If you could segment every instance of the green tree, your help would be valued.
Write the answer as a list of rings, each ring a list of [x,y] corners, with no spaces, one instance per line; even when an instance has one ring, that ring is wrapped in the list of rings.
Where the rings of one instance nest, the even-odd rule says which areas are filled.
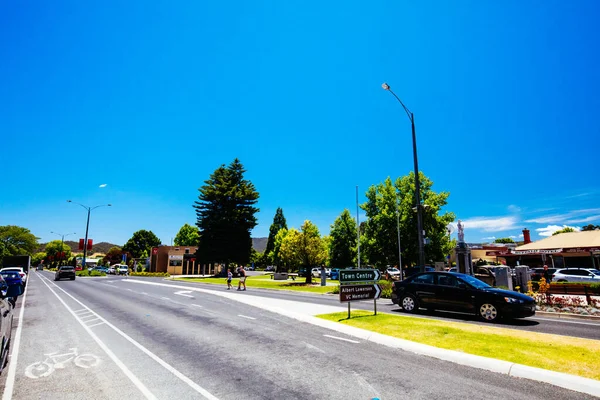
[[[552,234],[553,236],[559,234],[572,232],[576,232],[576,230],[574,228],[566,226],[565,226],[561,229],[556,231]]]
[[[38,252],[33,255],[32,256],[31,264],[34,266],[35,266],[39,265],[42,261],[46,262],[47,254],[44,252]]]
[[[346,268],[350,266],[355,265],[357,253],[357,230],[356,221],[352,218],[348,209],[345,209],[331,226],[330,234],[331,240],[329,248],[329,262],[331,267]]]
[[[367,201],[360,206],[366,212],[367,218],[364,231],[361,235],[361,246],[369,263],[380,267],[393,264],[398,265],[398,245],[397,232],[398,228],[397,217],[400,222],[400,229],[402,260],[403,265],[414,265],[418,263],[417,215],[413,210],[415,206],[415,186],[414,172],[409,175],[397,178],[393,184],[389,177],[382,183],[370,187],[366,192]],[[442,208],[447,204],[448,192],[437,193],[432,190],[433,182],[420,171],[421,196],[423,211],[423,227],[427,241],[424,246],[425,260],[429,262],[444,260],[454,246],[455,242],[450,240],[446,233],[446,226],[456,218],[453,212],[442,212]]]
[[[268,253],[268,258],[276,267],[276,272],[282,272],[282,267],[284,262],[280,253],[281,247],[284,240],[288,232],[288,228],[284,228],[279,230],[275,237],[273,250]],[[285,271],[287,271],[288,265],[286,265]]]
[[[186,223],[180,229],[175,237],[174,242],[175,246],[197,246],[199,241],[199,235],[197,227],[194,227]]]
[[[265,258],[265,262],[269,264],[273,264],[273,260],[269,258],[269,254],[274,251],[275,243],[275,238],[278,232],[282,229],[287,229],[287,224],[281,207],[278,207],[269,230],[269,234],[266,246],[264,253],[266,257]]]
[[[7,225],[5,226],[0,226],[0,256],[31,255],[38,249],[38,238],[31,233],[29,229],[13,225]]]
[[[285,265],[286,269],[296,270],[301,263],[301,259],[299,254],[300,240],[300,232],[294,228],[288,229],[290,230],[284,229],[280,230],[276,237],[276,245],[274,251],[277,251],[276,259],[279,260],[280,265]],[[279,266],[277,271],[280,272]]]
[[[327,251],[326,242],[321,237],[318,228],[310,221],[306,220],[302,226],[301,229],[298,245],[298,255],[302,266],[306,267],[307,271],[306,283],[312,283],[312,275],[310,272],[311,267],[325,264],[327,257]]]
[[[107,265],[108,262],[110,265],[119,264],[122,262],[122,257],[123,253],[127,253],[124,250],[117,246],[112,246],[106,254],[102,259],[103,265]],[[127,254],[127,258],[131,258],[131,254]]]
[[[160,239],[151,231],[144,230],[140,230],[135,232],[131,238],[127,242],[123,247],[123,251],[131,254],[132,258],[139,258],[144,251],[149,252],[153,246],[154,247],[159,246],[161,243]]]
[[[60,240],[54,240],[46,244],[45,251],[47,257],[53,261],[53,263],[62,265],[63,264],[72,257],[71,250],[70,246],[64,243]]]
[[[582,231],[587,231],[600,230],[600,225],[597,225],[589,224],[581,228]]]
[[[508,237],[504,238],[499,238],[495,239],[494,243],[506,244],[507,243],[515,243],[513,239]]]
[[[260,210],[254,206],[258,202],[259,194],[251,181],[244,179],[245,170],[237,157],[228,167],[222,165],[213,172],[210,177],[199,190],[200,194],[194,206],[196,213],[200,237],[197,258],[204,263],[224,263],[227,268],[230,263],[245,264],[249,262],[252,248],[251,231],[257,224],[255,214]]]

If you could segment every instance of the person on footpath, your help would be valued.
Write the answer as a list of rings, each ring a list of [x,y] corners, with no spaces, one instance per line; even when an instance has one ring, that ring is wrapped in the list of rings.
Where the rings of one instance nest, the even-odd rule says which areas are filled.
[[[245,291],[246,289],[246,273],[243,266],[240,266],[239,270],[240,278],[238,285],[238,291],[242,290]],[[243,289],[241,289],[241,287],[243,284]]]
[[[552,275],[549,270],[547,265],[544,265],[543,268],[543,276],[545,279],[547,284],[551,284],[550,283],[552,279]]]
[[[233,275],[231,269],[232,268],[228,268],[227,277],[227,290],[233,289],[232,288],[232,279]]]

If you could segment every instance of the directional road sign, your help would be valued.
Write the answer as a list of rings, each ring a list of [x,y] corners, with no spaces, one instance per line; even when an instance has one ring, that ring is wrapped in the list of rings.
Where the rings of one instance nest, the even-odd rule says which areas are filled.
[[[375,269],[347,269],[345,270],[340,270],[339,280],[341,283],[348,282],[362,282],[377,281],[381,278],[381,274],[379,270]]]
[[[346,302],[362,300],[370,300],[379,299],[381,292],[381,287],[377,284],[370,284],[368,285],[344,285],[340,286],[340,302]]]

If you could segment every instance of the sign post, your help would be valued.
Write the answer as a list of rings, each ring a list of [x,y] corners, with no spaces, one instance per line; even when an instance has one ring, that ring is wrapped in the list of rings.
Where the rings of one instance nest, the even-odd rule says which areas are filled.
[[[376,301],[381,295],[381,288],[377,283],[381,278],[381,272],[376,269],[348,269],[339,271],[340,291],[340,302],[348,302],[348,319],[351,315],[351,307],[350,303],[353,301],[370,300],[374,300],[374,315],[377,315]]]

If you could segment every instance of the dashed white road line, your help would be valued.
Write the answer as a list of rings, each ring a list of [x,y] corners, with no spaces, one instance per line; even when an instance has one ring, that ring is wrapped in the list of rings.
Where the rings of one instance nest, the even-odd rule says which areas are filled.
[[[323,336],[334,339],[345,341],[352,343],[358,344],[360,343],[359,341],[351,340],[352,339],[343,338],[335,336],[324,334]]]
[[[165,300],[170,301],[171,299],[167,297],[161,297],[161,299]]]
[[[202,308],[203,306],[196,304],[191,304],[191,306]]]
[[[256,320],[256,318],[243,315],[237,315],[240,317],[252,320]]]

